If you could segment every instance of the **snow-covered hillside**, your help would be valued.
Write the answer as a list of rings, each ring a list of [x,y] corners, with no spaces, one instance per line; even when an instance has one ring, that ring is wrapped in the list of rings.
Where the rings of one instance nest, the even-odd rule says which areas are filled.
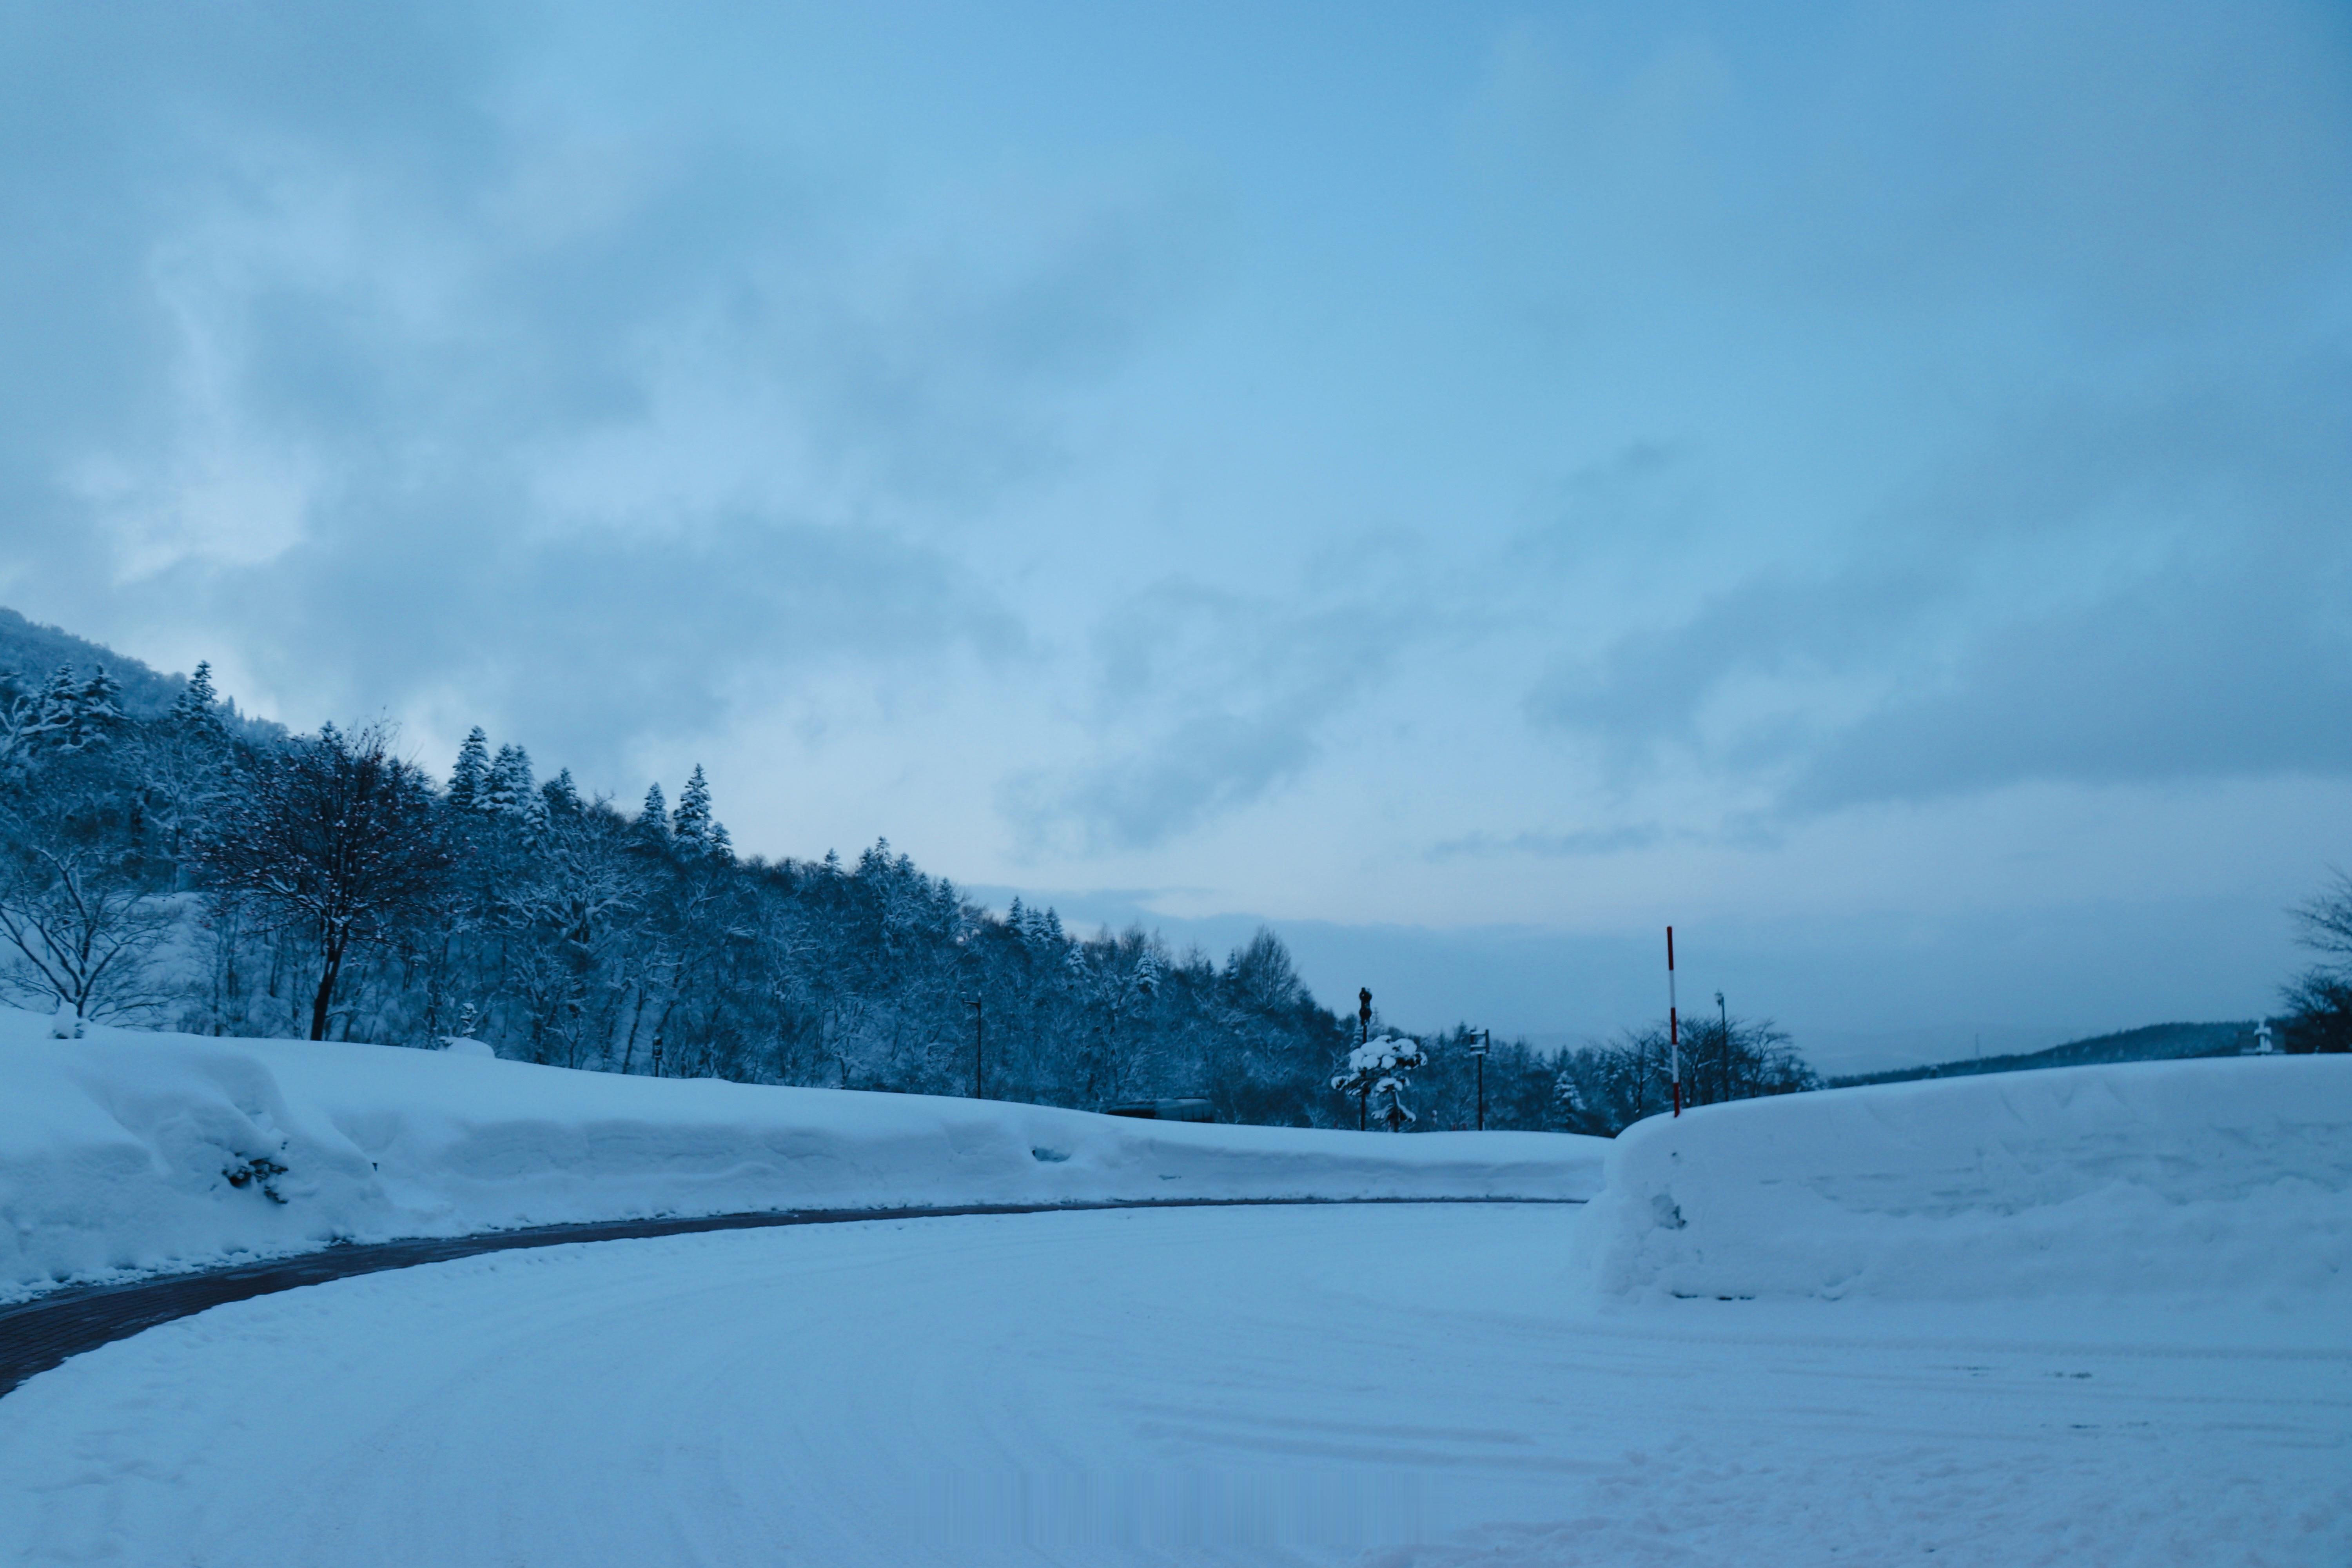
[[[1507,1197],[1582,1199],[1597,1191],[1605,1140],[1534,1133],[1391,1135],[1143,1121],[1001,1102],[615,1077],[467,1056],[329,1043],[214,1039],[100,1028],[78,1042],[49,1039],[47,1018],[0,1008],[0,1300],[65,1282],[314,1247],[332,1240],[444,1235],[569,1221],[792,1208],[1187,1198]]]
[[[2095,1296],[2297,1303],[2338,1297],[2352,1310],[2352,1057],[2287,1057],[2134,1063],[1862,1088],[1711,1107],[1632,1128],[1611,1149],[1604,1195],[1579,1216],[1579,1265],[1601,1300],[1663,1297],[1974,1300]]]

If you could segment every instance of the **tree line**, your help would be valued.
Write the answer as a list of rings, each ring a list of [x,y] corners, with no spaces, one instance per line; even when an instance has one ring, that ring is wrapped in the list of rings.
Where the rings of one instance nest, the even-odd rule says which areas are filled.
[[[566,769],[541,782],[525,750],[471,732],[445,780],[402,757],[379,726],[295,736],[232,721],[202,665],[164,711],[132,714],[104,668],[0,679],[0,986],[67,1018],[146,1023],[191,1032],[429,1046],[463,1035],[513,1058],[587,1070],[996,1098],[1083,1108],[1197,1094],[1225,1121],[1353,1127],[1357,1097],[1333,1089],[1360,1031],[1317,1002],[1270,930],[1217,961],[1139,929],[1085,935],[1018,900],[999,915],[878,841],[850,862],[738,856],[698,767],[671,805],[657,784],[634,809],[581,793]],[[1486,1127],[1612,1132],[1665,1104],[1667,1056],[1662,1026],[1568,1052],[1503,1042],[1484,1058]],[[1728,1019],[1685,1030],[1685,1091],[1696,1101],[1808,1088],[1815,1081],[1770,1025]],[[1476,1060],[1461,1028],[1415,1038],[1411,1126],[1468,1128],[1478,1121]]]

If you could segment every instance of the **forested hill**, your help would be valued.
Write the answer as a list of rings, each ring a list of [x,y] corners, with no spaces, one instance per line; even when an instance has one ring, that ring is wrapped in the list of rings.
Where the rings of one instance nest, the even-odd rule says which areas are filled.
[[[1918,1068],[1832,1079],[1832,1088],[1998,1072],[2119,1062],[2238,1055],[2254,1047],[2256,1022],[2164,1023],[2070,1042],[2036,1052],[1968,1058]]]
[[[187,678],[181,674],[162,675],[139,659],[123,655],[52,626],[34,622],[15,610],[0,606],[0,673],[10,677],[17,687],[39,686],[63,670],[81,683],[102,669],[120,688],[116,700],[126,716],[144,721],[163,717],[186,686]],[[282,727],[239,714],[233,700],[217,704],[222,721],[230,729],[260,737],[283,737]]]
[[[1663,1021],[1611,1044],[1549,1053],[1455,1029],[1366,1045],[1414,1066],[1365,1074],[1354,1024],[1318,1004],[1270,930],[1223,957],[1172,949],[1154,931],[1072,932],[1050,909],[986,910],[879,841],[846,863],[738,856],[698,767],[670,802],[658,784],[635,805],[583,796],[565,769],[541,780],[525,750],[472,731],[445,775],[404,761],[379,730],[297,735],[236,719],[203,667],[183,680],[11,615],[0,672],[0,996],[68,1016],[223,1035],[331,1038],[416,1047],[471,1036],[507,1057],[583,1070],[1000,1098],[1087,1109],[1161,1098],[1206,1097],[1221,1121],[1351,1127],[1365,1120],[1371,1087],[1407,1078],[1407,1125],[1613,1132],[1669,1102],[1671,1058]],[[1686,1026],[1679,1053],[1694,1103],[1808,1088],[1817,1081],[1770,1022],[1734,1018]]]
[[[446,777],[423,773],[371,730],[297,737],[234,723],[204,668],[180,680],[11,614],[0,704],[0,985],[8,999],[75,1016],[227,1035],[328,1037],[415,1047],[470,1034],[509,1058],[601,1071],[1005,1098],[1092,1109],[1127,1100],[1206,1095],[1223,1120],[1329,1125],[1354,1119],[1329,1079],[1349,1047],[1349,1026],[1309,994],[1270,931],[1217,962],[1139,930],[1087,936],[1066,930],[1051,910],[986,910],[879,842],[850,862],[738,857],[698,768],[670,804],[658,784],[631,806],[579,795],[567,771],[541,781],[524,750],[472,734]],[[1521,1096],[1542,1117],[1549,1097]]]
[[[34,622],[16,611],[0,606],[0,671],[10,671],[21,681],[37,681],[65,666],[81,677],[102,666],[121,686],[121,704],[125,713],[141,719],[152,719],[165,712],[185,684],[184,675],[161,675],[138,659],[123,656],[57,627]]]

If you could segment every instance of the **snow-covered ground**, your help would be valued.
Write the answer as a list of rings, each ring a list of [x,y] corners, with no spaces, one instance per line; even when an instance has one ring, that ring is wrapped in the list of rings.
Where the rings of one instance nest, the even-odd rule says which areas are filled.
[[[1544,1134],[1382,1135],[1132,1121],[1003,1102],[652,1079],[542,1068],[469,1055],[325,1043],[213,1039],[99,1027],[82,1040],[52,1040],[47,1017],[0,1007],[0,1301],[65,1283],[312,1248],[336,1239],[376,1240],[588,1220],[793,1208],[1191,1198],[1512,1197],[1583,1199],[1597,1191],[1605,1140]]]
[[[1174,1210],[911,1220],[555,1247],[372,1275],[215,1309],[74,1359],[0,1399],[0,1562],[509,1565],[1145,1563],[1602,1564],[2331,1564],[2352,1558],[2352,1058],[2141,1064],[1853,1089],[1724,1107],[1638,1127],[1607,1150],[1607,1189],[1590,1205]],[[276,1246],[299,1237],[253,1228],[302,1204],[402,1230],[707,1207],[1199,1193],[1590,1186],[1591,1144],[1504,1135],[1388,1138],[1117,1122],[1022,1107],[614,1080],[415,1053],[115,1037],[12,1044],[11,1081],[46,1086],[0,1114],[0,1196],[9,1218],[74,1212],[97,1245]],[[220,1181],[219,1158],[281,1149],[283,1205]]]
[[[1366,1563],[1389,1565],[1695,1564],[2325,1564],[2352,1562],[2352,1355],[2340,1323],[2309,1340],[2210,1323],[2185,1338],[2129,1313],[2010,1331],[1958,1315],[1878,1303],[1668,1303],[1595,1314],[1569,1300],[1574,1209],[1435,1206],[1060,1214],[733,1233],[512,1253],[362,1278],[221,1308],[79,1357],[0,1400],[0,1562],[438,1568]]]

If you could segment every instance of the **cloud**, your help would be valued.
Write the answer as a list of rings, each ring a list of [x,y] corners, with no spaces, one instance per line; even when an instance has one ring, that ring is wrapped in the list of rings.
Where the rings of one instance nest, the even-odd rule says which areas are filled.
[[[1622,776],[1638,776],[1676,758],[1770,784],[1791,810],[1989,789],[2030,780],[2115,781],[2352,770],[2352,744],[2314,715],[2342,709],[2352,693],[2352,629],[2341,609],[2352,573],[2352,354],[2307,358],[2286,372],[2155,395],[2045,406],[1993,432],[1971,458],[1889,502],[1844,555],[1811,579],[1780,565],[1698,601],[1676,625],[1624,635],[1598,658],[1558,658],[1526,699],[1531,720],[1595,742]]]
[[[1427,858],[1433,861],[1517,856],[1553,858],[1579,858],[1604,856],[1656,846],[1667,837],[1654,823],[1613,827],[1556,832],[1528,831],[1504,836],[1483,832],[1439,843],[1428,851]]]
[[[1062,402],[1117,374],[1139,342],[1181,309],[1197,250],[1185,198],[1147,185],[997,179],[941,227],[787,136],[745,137],[720,105],[698,105],[654,134],[616,122],[608,100],[546,73],[566,41],[429,9],[339,20],[225,14],[218,28],[19,14],[0,97],[57,110],[0,166],[0,200],[26,220],[0,240],[0,581],[29,589],[29,603],[101,634],[122,622],[213,629],[242,647],[295,722],[413,701],[421,692],[476,704],[475,718],[585,763],[722,717],[725,695],[852,666],[878,681],[923,681],[961,652],[1000,661],[1026,645],[1022,616],[951,538],[1066,465]]]
[[[1322,733],[1385,678],[1398,658],[1430,634],[1431,624],[1385,607],[1377,595],[1299,610],[1270,596],[1242,595],[1168,580],[1112,608],[1095,631],[1093,652],[1096,686],[1087,730],[1101,739],[1095,758],[1060,770],[1031,770],[1007,782],[1000,807],[1034,854],[1049,848],[1091,854],[1162,845],[1265,797],[1319,759]]]

